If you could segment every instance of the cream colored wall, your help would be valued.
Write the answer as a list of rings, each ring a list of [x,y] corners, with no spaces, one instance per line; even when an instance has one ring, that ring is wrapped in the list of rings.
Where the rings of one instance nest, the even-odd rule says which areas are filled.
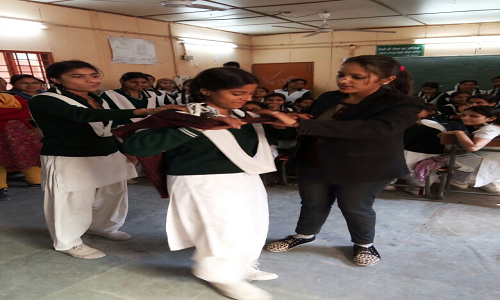
[[[314,62],[314,94],[318,95],[326,91],[338,88],[333,79],[344,58],[358,55],[375,54],[377,45],[412,44],[416,38],[485,35],[500,35],[500,23],[484,23],[482,24],[471,24],[449,25],[417,27],[395,28],[389,29],[398,32],[394,34],[354,32],[335,32],[321,34],[306,38],[300,38],[305,34],[285,34],[268,36],[252,37],[253,55],[252,63]],[[459,46],[455,45],[426,45],[424,56],[476,55],[500,54],[500,43],[488,43],[490,44]]]
[[[250,37],[243,35],[185,25],[173,24],[166,22],[129,17],[119,15],[76,9],[44,4],[11,0],[0,0],[0,17],[7,17],[42,22],[48,25],[47,29],[36,32],[30,36],[16,34],[15,29],[10,32],[0,34],[0,50],[52,52],[55,61],[78,59],[94,64],[102,70],[105,76],[102,88],[106,89],[119,87],[118,79],[124,72],[137,71],[151,74],[157,78],[177,75],[193,77],[205,68],[221,66],[224,62],[232,60],[239,61],[243,68],[250,70],[251,66],[251,60]],[[107,40],[107,36],[148,39],[154,41],[159,64],[151,65],[118,64],[111,62],[112,54]],[[187,54],[195,56],[193,61],[182,61],[179,56],[184,53],[183,46],[170,36],[193,37],[231,42],[242,46],[228,52],[214,51],[212,47],[188,46]]]

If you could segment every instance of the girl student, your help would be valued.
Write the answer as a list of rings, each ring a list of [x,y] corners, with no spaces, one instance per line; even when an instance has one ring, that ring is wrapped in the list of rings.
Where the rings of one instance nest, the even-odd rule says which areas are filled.
[[[257,87],[253,94],[252,99],[254,101],[264,102],[264,98],[269,94],[269,89],[268,89],[265,87],[259,86],[261,87]]]
[[[275,166],[266,136],[288,135],[292,139],[295,135],[295,129],[279,130],[262,124],[245,124],[239,118],[246,116],[239,108],[252,99],[252,93],[257,88],[258,80],[255,76],[241,69],[224,67],[204,70],[190,82],[190,96],[196,103],[188,103],[188,110],[192,114],[226,119],[233,126],[218,130],[199,131],[183,127],[177,128],[148,129],[136,133],[124,141],[124,148],[127,153],[138,156],[150,156],[164,151],[167,157],[165,165],[170,201],[167,217],[167,233],[169,246],[172,251],[195,247],[193,272],[195,276],[209,282],[223,294],[234,299],[272,299],[268,293],[246,282],[246,280],[267,280],[277,278],[276,274],[262,272],[255,268],[268,231],[268,212],[267,195],[259,174],[275,171]],[[285,125],[294,125],[296,120],[284,113],[262,110],[258,113],[275,116]]]
[[[119,89],[105,91],[99,96],[104,100],[105,100],[111,109],[134,109],[147,108],[151,109],[160,106],[156,95],[147,91],[149,87],[148,78],[146,74],[138,72],[127,72],[121,76],[120,80],[121,88]],[[117,127],[121,125],[132,123],[140,120],[144,117],[133,116],[132,118],[120,120],[113,122],[113,127]]]
[[[158,78],[156,85],[156,89],[162,94],[159,98],[160,105],[165,105],[165,103],[173,104],[177,104],[177,100],[180,91],[176,83],[173,79],[167,78],[160,78],[159,80]]]
[[[452,93],[449,98],[450,103],[443,106],[439,108],[440,113],[441,113],[440,117],[443,120],[454,120],[460,122],[461,118],[460,115],[463,110],[467,107],[467,101],[471,96],[470,92],[458,91]]]
[[[478,82],[475,80],[470,79],[466,79],[461,81],[455,85],[455,89],[447,92],[447,93],[450,97],[452,93],[461,91],[462,92],[466,92],[472,95],[483,94],[487,93],[486,92],[482,90],[480,90],[478,86]],[[435,104],[439,107],[441,107],[447,104],[449,104],[450,100],[449,97],[440,97],[436,103]]]
[[[491,94],[479,94],[481,95],[476,95],[470,96],[467,100],[467,104],[469,107],[472,106],[491,106],[496,107],[498,104],[500,100],[499,98]]]
[[[493,95],[497,97],[500,97],[500,76],[496,76],[492,78],[491,81],[493,83],[493,87],[492,89],[487,91],[487,94],[489,94]]]
[[[286,96],[280,93],[270,93],[264,97],[264,102],[269,108],[270,109],[276,111],[291,112],[295,111],[294,108],[290,107],[287,106],[286,97]]]
[[[500,173],[497,171],[500,167],[500,153],[495,152],[481,151],[481,149],[487,149],[486,145],[493,139],[500,135],[500,109],[489,106],[475,106],[465,109],[462,113],[462,122],[466,125],[472,126],[477,130],[472,133],[472,139],[468,137],[464,131],[449,131],[441,134],[452,134],[456,136],[460,145],[469,152],[463,155],[457,155],[456,161],[459,167],[459,172],[454,173],[451,183],[452,187],[463,190],[468,188],[469,184],[474,184],[474,186],[492,193],[500,193]]]
[[[53,87],[45,93],[33,97],[27,101],[31,114],[43,133],[41,154],[42,176],[42,188],[44,192],[44,206],[45,216],[49,231],[54,243],[55,250],[77,258],[92,259],[103,257],[104,253],[83,243],[81,237],[84,233],[98,235],[114,240],[125,240],[131,238],[129,234],[117,230],[124,224],[128,209],[128,200],[126,180],[137,176],[134,166],[118,149],[118,141],[110,134],[113,120],[129,119],[154,114],[168,108],[110,109],[105,101],[94,94],[102,82],[100,70],[86,62],[73,60],[54,63],[46,68],[46,73]]]
[[[445,98],[449,96],[445,93],[439,91],[440,87],[439,83],[435,82],[425,82],[422,86],[420,92],[415,95],[420,98],[421,98],[427,103],[429,103],[436,104],[439,100],[442,96],[443,97]]]
[[[310,113],[315,118],[310,120],[299,119],[299,140],[295,151],[289,159],[289,167],[297,166],[297,180],[302,201],[299,219],[294,234],[269,244],[265,249],[272,252],[281,252],[289,250],[299,245],[314,241],[329,215],[332,205],[336,201],[347,223],[353,245],[353,263],[362,266],[370,266],[380,262],[380,256],[373,245],[375,233],[375,222],[376,216],[373,205],[376,196],[394,178],[399,178],[409,173],[404,156],[403,131],[415,123],[423,105],[422,100],[409,96],[411,89],[411,77],[397,61],[390,57],[375,55],[364,55],[349,58],[341,65],[336,80],[340,90],[325,93],[317,99]],[[391,89],[384,88],[387,84]]]
[[[277,89],[273,92],[278,93],[285,95],[286,99],[286,102],[293,103],[294,103],[297,98],[311,96],[312,94],[313,93],[309,90],[303,88],[307,84],[307,80],[300,78],[295,78],[290,80],[284,85],[282,89]]]

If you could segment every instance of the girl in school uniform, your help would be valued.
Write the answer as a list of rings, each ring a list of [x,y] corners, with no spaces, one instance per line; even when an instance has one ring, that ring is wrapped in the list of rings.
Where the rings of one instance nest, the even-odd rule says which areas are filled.
[[[264,98],[269,94],[269,89],[266,88],[261,86],[256,89],[253,94],[252,99],[254,101],[264,102]]]
[[[303,97],[307,97],[312,95],[312,92],[309,90],[303,88],[307,84],[307,80],[300,78],[294,78],[289,81],[284,85],[282,89],[277,89],[273,92],[278,93],[285,95],[286,99],[286,102],[290,103],[294,103],[297,98]]]
[[[277,278],[276,274],[259,271],[255,266],[265,241],[268,229],[268,217],[267,194],[258,174],[276,171],[266,136],[286,133],[294,137],[295,129],[279,130],[257,124],[243,124],[239,118],[246,116],[240,108],[251,99],[259,81],[255,76],[241,69],[224,67],[205,70],[195,77],[190,83],[191,98],[198,103],[188,103],[188,109],[191,114],[225,119],[232,126],[219,130],[195,130],[190,127],[151,129],[138,132],[124,141],[124,148],[127,153],[138,156],[150,156],[164,151],[167,157],[165,167],[170,200],[167,216],[167,233],[170,249],[174,251],[192,247],[197,248],[193,258],[196,263],[193,269],[194,275],[214,285],[222,294],[235,299],[272,299],[268,293],[246,282],[245,280],[267,280]],[[264,110],[258,113],[272,115],[282,121],[281,125],[293,125],[297,121],[283,113]]]
[[[156,90],[158,90],[161,94],[159,97],[159,105],[162,106],[168,104],[177,104],[177,101],[176,101],[179,96],[179,89],[176,84],[174,80],[169,78],[159,78],[156,85]]]
[[[439,112],[441,113],[440,117],[444,122],[444,120],[448,121],[452,120],[460,122],[461,118],[460,115],[463,110],[467,107],[467,101],[471,95],[469,92],[463,92],[459,91],[451,94],[450,97],[450,103],[443,106],[439,108]]]
[[[425,82],[422,86],[420,92],[415,95],[420,98],[421,98],[426,102],[424,103],[429,103],[436,104],[442,96],[443,97],[449,97],[446,93],[438,91],[440,87],[439,83],[435,82]]]
[[[408,174],[408,169],[404,158],[403,139],[404,130],[415,123],[423,105],[421,100],[411,96],[411,77],[397,61],[390,57],[375,55],[365,55],[349,58],[342,64],[336,78],[340,90],[325,93],[317,99],[310,113],[315,118],[310,120],[299,119],[299,140],[295,152],[289,159],[289,167],[297,166],[297,179],[302,206],[295,234],[269,244],[266,249],[273,252],[284,252],[302,244],[314,241],[328,217],[333,204],[336,200],[345,219],[353,242],[353,263],[362,266],[370,266],[380,262],[380,256],[374,246],[376,216],[373,206],[376,196],[392,180]],[[388,84],[390,89],[384,88]]]
[[[493,84],[493,88],[492,89],[487,91],[487,94],[493,95],[497,97],[500,97],[500,76],[496,76],[491,79],[491,80]]]
[[[128,209],[128,200],[126,180],[137,176],[134,166],[119,150],[117,140],[110,134],[113,121],[147,116],[164,110],[167,108],[110,109],[107,103],[94,94],[102,81],[100,71],[90,64],[82,61],[63,61],[48,66],[46,73],[53,87],[45,93],[32,97],[28,103],[31,114],[43,133],[41,154],[42,176],[42,188],[44,192],[44,211],[49,231],[54,243],[55,250],[77,258],[92,259],[103,257],[104,253],[83,243],[81,236],[86,233],[103,236],[112,240],[125,240],[131,238],[129,234],[117,230],[124,224]]]
[[[136,109],[147,108],[152,109],[160,106],[156,94],[146,90],[149,88],[148,77],[147,75],[139,72],[129,72],[122,75],[120,79],[120,82],[122,86],[120,89],[110,90],[104,92],[99,96],[108,104],[111,109]],[[139,121],[144,118],[136,116],[130,119],[126,119],[113,122],[113,128],[123,125]]]
[[[456,136],[460,145],[470,153],[457,156],[456,161],[460,172],[454,173],[451,183],[452,187],[463,190],[467,189],[470,184],[492,193],[500,193],[500,174],[498,170],[500,167],[500,153],[496,152],[480,151],[493,139],[500,135],[500,109],[488,106],[475,106],[466,109],[462,113],[462,122],[466,125],[474,127],[477,130],[472,133],[473,139],[469,138],[464,131],[449,131],[442,134],[452,134]]]
[[[440,97],[436,103],[435,104],[439,107],[441,107],[451,102],[450,98],[452,93],[459,92],[466,92],[472,95],[485,94],[486,92],[487,91],[480,90],[478,86],[478,82],[475,80],[466,79],[468,80],[463,80],[456,84],[455,89],[446,93],[449,97]]]

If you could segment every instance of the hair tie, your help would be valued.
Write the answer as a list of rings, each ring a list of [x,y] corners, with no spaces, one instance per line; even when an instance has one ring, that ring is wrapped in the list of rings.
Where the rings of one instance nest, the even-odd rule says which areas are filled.
[[[401,72],[405,70],[404,66],[400,66],[400,70]]]

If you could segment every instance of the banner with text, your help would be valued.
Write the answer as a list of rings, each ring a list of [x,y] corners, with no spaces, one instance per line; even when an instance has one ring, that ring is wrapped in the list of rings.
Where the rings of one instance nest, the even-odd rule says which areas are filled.
[[[418,57],[424,55],[424,44],[411,44],[409,45],[387,45],[377,46],[376,53],[378,55],[382,55],[392,57]]]

